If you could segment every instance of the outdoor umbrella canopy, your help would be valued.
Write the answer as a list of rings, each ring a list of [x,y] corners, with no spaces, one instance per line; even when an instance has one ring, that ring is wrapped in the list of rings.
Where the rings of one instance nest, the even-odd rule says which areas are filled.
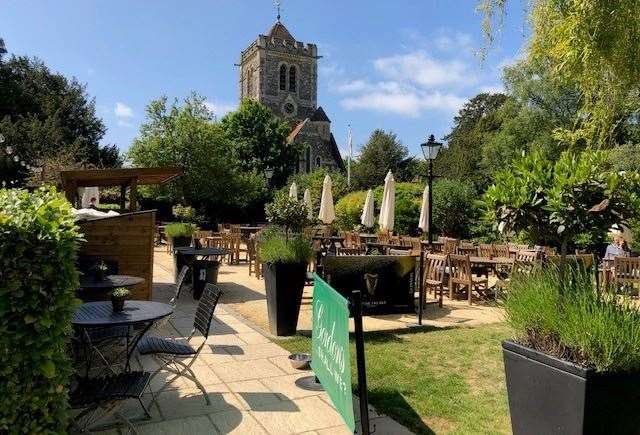
[[[325,224],[331,224],[335,219],[335,211],[333,202],[332,191],[332,184],[330,176],[327,174],[324,179],[323,184],[320,207],[318,218]]]
[[[422,198],[421,208],[418,227],[424,231],[424,232],[428,232],[429,228],[429,216],[428,203],[429,189],[428,184],[424,190]]]
[[[309,190],[307,187],[304,192],[303,197],[303,201],[308,212],[306,217],[310,220],[313,220],[313,208],[311,199],[311,195]]]
[[[390,170],[385,178],[385,181],[381,209],[379,219],[379,224],[382,230],[387,230],[392,233],[394,225],[395,201],[395,181],[392,173]]]
[[[291,185],[289,191],[289,197],[290,197],[297,200],[298,198],[298,190],[297,185],[294,180]]]
[[[364,227],[369,228],[374,227],[374,203],[373,190],[369,189],[366,197],[361,218],[361,223]]]

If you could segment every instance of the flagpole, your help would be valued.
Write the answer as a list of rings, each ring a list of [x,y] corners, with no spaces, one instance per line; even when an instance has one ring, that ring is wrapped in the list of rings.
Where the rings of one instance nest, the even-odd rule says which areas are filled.
[[[347,177],[348,187],[350,187],[351,174],[351,170],[352,148],[352,135],[351,126],[349,123],[348,130],[348,149],[347,170]]]

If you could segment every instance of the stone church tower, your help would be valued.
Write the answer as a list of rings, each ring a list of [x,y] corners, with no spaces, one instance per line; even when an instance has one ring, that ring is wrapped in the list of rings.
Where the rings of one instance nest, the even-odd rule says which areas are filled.
[[[319,167],[344,170],[344,164],[330,128],[330,121],[322,108],[317,106],[317,45],[297,41],[280,21],[279,16],[277,21],[266,35],[259,35],[257,40],[241,53],[240,66],[240,99],[252,98],[269,107],[274,114],[288,121],[292,128],[286,143],[302,143],[304,150],[299,159],[297,170],[301,172],[309,172]]]

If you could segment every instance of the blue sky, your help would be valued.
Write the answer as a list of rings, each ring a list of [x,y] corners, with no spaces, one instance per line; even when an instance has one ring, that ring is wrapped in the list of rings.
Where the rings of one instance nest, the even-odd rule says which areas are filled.
[[[522,1],[512,1],[502,30],[483,64],[476,54],[483,44],[479,13],[475,12],[476,0],[356,0],[283,0],[282,21],[298,41],[318,43],[320,55],[318,100],[332,120],[332,129],[342,150],[346,149],[347,125],[352,124],[355,149],[365,142],[374,128],[393,130],[413,154],[420,154],[419,145],[430,132],[441,138],[450,130],[453,117],[464,101],[482,91],[501,89],[501,68],[520,56],[527,37]],[[238,63],[240,51],[245,48],[261,33],[266,33],[276,19],[272,0],[145,1],[119,0],[0,0],[0,32],[10,53],[40,57],[53,70],[76,78],[87,85],[88,92],[96,101],[97,112],[108,128],[103,143],[115,143],[123,150],[127,149],[144,119],[144,109],[148,102],[162,95],[181,98],[195,91],[205,96],[212,110],[220,116],[238,105]]]

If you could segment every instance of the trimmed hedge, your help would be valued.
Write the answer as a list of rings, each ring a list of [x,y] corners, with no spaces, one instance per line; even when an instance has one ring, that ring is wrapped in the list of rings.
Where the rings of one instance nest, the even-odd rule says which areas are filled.
[[[74,265],[80,238],[69,203],[53,189],[31,192],[14,189],[1,189],[0,194],[0,380],[0,433],[65,433],[67,428],[68,386],[72,370],[69,354],[69,344],[71,332],[71,318],[77,302],[75,292],[78,286],[78,274]]]

